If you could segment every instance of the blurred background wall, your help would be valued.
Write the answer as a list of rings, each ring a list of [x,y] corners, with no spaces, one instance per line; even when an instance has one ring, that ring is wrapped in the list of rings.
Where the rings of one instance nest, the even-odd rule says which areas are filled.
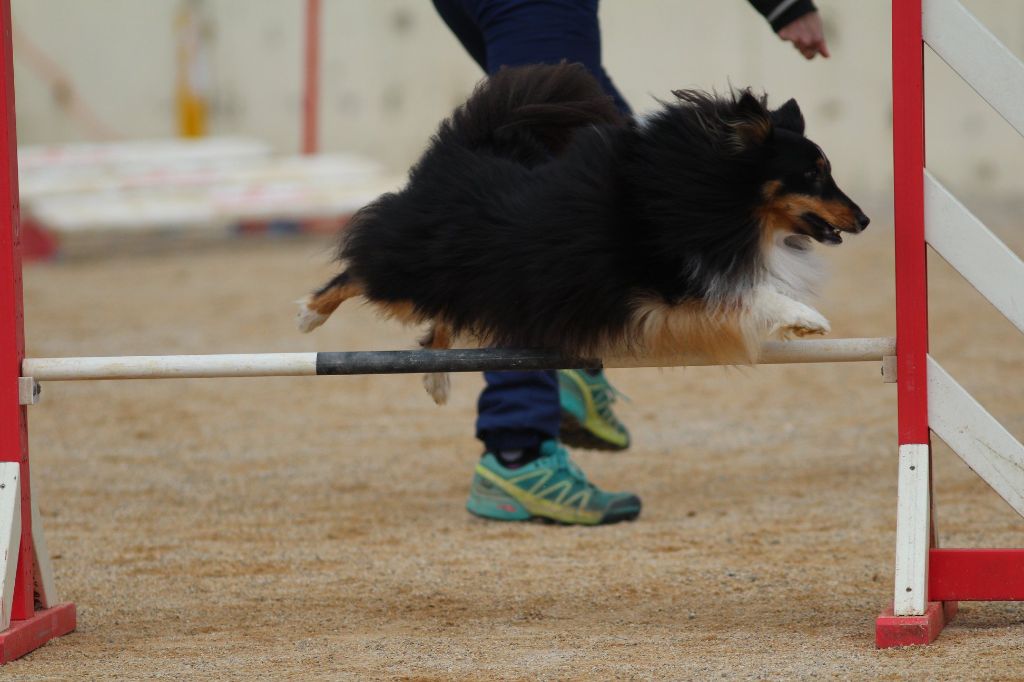
[[[834,58],[807,62],[777,38],[744,0],[602,0],[605,66],[636,109],[643,111],[676,87],[728,88],[730,83],[766,90],[775,104],[796,96],[808,119],[808,134],[830,154],[838,181],[852,192],[885,203],[891,184],[891,131],[889,0],[818,0]],[[91,140],[105,134],[125,138],[173,136],[177,133],[175,28],[185,0],[13,0],[19,141],[27,144]],[[367,153],[399,172],[415,159],[440,118],[465,97],[481,74],[436,15],[429,0],[323,0],[320,144],[325,151],[350,150]],[[194,0],[209,51],[203,74],[209,85],[209,133],[259,136],[284,153],[297,150],[300,143],[303,0]],[[985,199],[1020,199],[1024,185],[1024,141],[933,55],[928,54],[929,165],[958,191]],[[1017,0],[968,0],[964,3],[1019,56],[1024,55],[1024,2]],[[92,114],[69,113],[70,88]]]

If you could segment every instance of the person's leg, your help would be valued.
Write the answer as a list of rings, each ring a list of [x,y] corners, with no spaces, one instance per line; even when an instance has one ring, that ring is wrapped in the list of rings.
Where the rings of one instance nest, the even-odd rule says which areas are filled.
[[[540,444],[545,440],[557,439],[559,431],[560,409],[558,399],[558,383],[554,372],[488,372],[484,374],[486,384],[478,403],[477,437],[484,443],[487,452],[492,453],[508,466],[524,465],[537,458]],[[488,66],[487,46],[478,21],[485,4],[478,0],[432,0],[440,16],[469,54],[486,73],[494,73]]]
[[[486,58],[486,47],[483,36],[473,17],[468,13],[466,0],[432,0],[439,15],[476,63],[486,72],[488,72]]]
[[[484,374],[487,383],[478,403],[477,435],[484,443],[487,450],[477,465],[467,506],[470,512],[489,519],[522,520],[537,516],[571,524],[600,524],[635,519],[641,511],[641,499],[629,493],[608,493],[590,483],[558,441],[564,406],[559,394],[559,379],[555,372],[493,372]],[[630,109],[600,65],[600,38],[596,0],[463,0],[464,7],[481,31],[486,48],[486,70],[492,74],[502,67],[541,63],[580,62],[593,74],[626,114]],[[602,408],[607,414],[615,393],[600,374],[575,373],[586,377],[586,389],[606,397]],[[614,450],[628,446],[628,432],[616,421],[621,430]],[[588,402],[593,407],[600,400]]]
[[[491,432],[517,430],[516,422],[536,425],[527,432],[534,439],[542,432],[546,438],[556,438],[560,432],[564,442],[579,447],[618,450],[630,446],[629,433],[610,410],[617,394],[601,373],[572,371],[559,373],[521,373],[505,377],[497,384],[486,374],[488,385],[481,397],[477,433],[492,452],[491,442],[498,442]],[[539,63],[580,62],[595,77],[624,113],[631,114],[630,107],[609,78],[601,63],[601,41],[597,0],[463,0],[463,6],[482,34],[486,50],[486,70],[492,74],[502,67]],[[520,392],[534,401],[528,410],[519,396]],[[503,446],[516,449],[535,446],[540,440],[525,445]],[[522,454],[515,450],[507,460],[518,461]],[[550,392],[537,392],[540,385],[552,387]]]
[[[542,441],[558,438],[560,423],[559,389],[555,371],[536,371],[532,372],[485,372],[486,385],[478,400],[477,436],[484,444],[487,451],[492,453],[507,466],[517,466],[536,459],[538,447]]]
[[[598,0],[463,0],[463,5],[481,31],[486,48],[486,70],[492,74],[502,67],[541,63],[554,64],[564,61],[582,63],[598,81],[606,93],[613,97],[620,110],[630,115],[631,109],[602,66],[601,55],[601,35],[598,14]]]

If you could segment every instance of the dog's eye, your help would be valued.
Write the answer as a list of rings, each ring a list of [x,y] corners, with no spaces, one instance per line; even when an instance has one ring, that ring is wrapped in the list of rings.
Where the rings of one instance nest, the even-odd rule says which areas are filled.
[[[803,178],[808,182],[815,182],[818,178],[819,174],[817,169],[813,169],[803,172]]]

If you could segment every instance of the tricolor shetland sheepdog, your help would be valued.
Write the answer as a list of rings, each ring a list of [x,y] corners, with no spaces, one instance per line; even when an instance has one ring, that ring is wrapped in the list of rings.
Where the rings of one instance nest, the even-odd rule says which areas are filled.
[[[402,190],[382,196],[358,212],[342,233],[337,255],[345,270],[302,302],[298,322],[302,332],[317,328],[343,301],[359,295],[404,324],[430,324],[421,346],[447,349],[458,339],[489,346],[554,349],[571,358],[699,352],[723,363],[752,364],[764,339],[828,333],[828,320],[804,302],[813,294],[819,269],[811,252],[812,241],[839,244],[842,232],[860,233],[870,219],[837,187],[824,151],[804,136],[804,119],[794,99],[773,110],[747,89],[723,97],[694,90],[674,91],[674,99],[640,123],[622,116],[581,64],[506,68],[480,84],[465,104],[442,124]],[[448,398],[447,375],[427,375],[424,385],[439,404]]]

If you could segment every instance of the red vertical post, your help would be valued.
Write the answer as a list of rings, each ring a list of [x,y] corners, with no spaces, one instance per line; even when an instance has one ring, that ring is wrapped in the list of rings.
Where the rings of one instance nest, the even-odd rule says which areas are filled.
[[[900,449],[900,495],[909,494],[912,501],[921,492],[911,472],[923,452],[930,476],[930,435],[928,419],[927,357],[928,349],[927,263],[924,212],[925,120],[922,0],[892,0],[892,62],[896,291],[898,438]],[[895,615],[896,605],[879,616],[876,622],[876,646],[881,648],[931,643],[956,612],[956,602],[929,602],[925,597],[923,614],[906,615],[907,602],[901,604],[901,615]],[[910,501],[897,522],[897,578],[909,593],[923,562],[924,596],[928,594],[928,555],[915,538],[920,523],[928,524],[930,519],[920,517]],[[930,479],[923,483],[930,498]]]
[[[320,0],[307,0],[305,16],[304,98],[303,103],[303,144],[302,149],[304,154],[315,154],[318,150],[319,71],[320,16],[321,4]]]
[[[12,54],[10,0],[1,0],[0,5],[0,136],[0,462],[20,462],[21,510],[21,539],[12,609],[12,620],[23,620],[33,617],[33,560],[27,422],[27,409],[20,405],[18,383],[24,351],[22,294],[22,273],[20,251],[19,200],[17,173],[17,149]]]
[[[35,585],[31,495],[28,451],[27,408],[20,404],[18,384],[24,352],[23,313],[17,161],[17,142],[13,71],[12,30],[10,0],[0,0],[0,462],[18,462],[20,471],[21,509],[21,536],[12,602],[10,627],[0,633],[0,664],[9,662],[41,646],[51,639],[72,632],[76,626],[76,611],[73,603],[53,604],[41,611],[34,610]]]
[[[895,231],[898,424],[899,444],[928,444],[929,438],[926,363],[928,347],[927,271],[924,214],[925,119],[922,8],[922,0],[892,0],[893,120]]]

